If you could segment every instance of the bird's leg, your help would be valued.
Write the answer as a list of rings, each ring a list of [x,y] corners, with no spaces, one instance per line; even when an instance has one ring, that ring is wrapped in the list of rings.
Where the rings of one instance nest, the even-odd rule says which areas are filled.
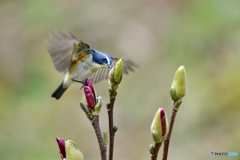
[[[85,85],[85,83],[82,83],[82,85],[80,89],[81,90]]]
[[[74,77],[71,78],[72,81],[84,84],[83,82],[79,81],[74,79]]]
[[[89,79],[86,78],[82,84],[82,88],[81,86],[80,90],[85,86],[85,82]]]
[[[73,79],[75,78],[73,77],[70,79],[75,82],[82,83],[82,85],[80,89],[81,90],[85,85],[85,83],[86,79],[84,82]]]
[[[82,85],[80,89],[80,90],[85,86],[85,82],[88,80],[86,78],[83,83],[82,81]]]

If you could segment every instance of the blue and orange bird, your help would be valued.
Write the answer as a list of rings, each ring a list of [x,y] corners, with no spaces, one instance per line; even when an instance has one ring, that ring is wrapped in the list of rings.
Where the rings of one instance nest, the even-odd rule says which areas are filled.
[[[58,88],[53,92],[52,97],[59,99],[69,86],[75,82],[78,82],[84,84],[87,78],[91,79],[92,83],[97,83],[102,80],[107,78],[111,67],[115,65],[119,58],[112,57],[102,52],[90,48],[90,46],[81,40],[77,38],[67,30],[65,34],[57,30],[55,35],[49,34],[50,39],[45,40],[46,44],[46,48],[51,58],[55,68],[59,72],[65,74],[65,78]],[[133,61],[129,60],[124,60],[123,69],[123,73],[128,74],[128,71],[134,71],[133,67],[137,66]]]

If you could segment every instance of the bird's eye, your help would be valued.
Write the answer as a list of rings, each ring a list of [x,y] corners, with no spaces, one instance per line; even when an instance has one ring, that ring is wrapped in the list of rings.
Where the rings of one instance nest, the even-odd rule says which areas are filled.
[[[106,62],[108,60],[106,58],[102,58],[104,59],[102,60]]]

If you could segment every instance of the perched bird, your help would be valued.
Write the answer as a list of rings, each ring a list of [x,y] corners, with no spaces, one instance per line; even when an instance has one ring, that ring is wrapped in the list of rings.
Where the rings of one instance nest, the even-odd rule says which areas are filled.
[[[110,68],[115,65],[119,58],[112,57],[102,52],[90,48],[90,46],[81,40],[77,38],[67,30],[65,34],[57,30],[55,35],[49,34],[50,39],[45,40],[46,44],[46,48],[51,58],[55,68],[59,72],[65,74],[65,78],[58,88],[53,92],[52,97],[59,99],[69,86],[75,82],[84,83],[87,78],[91,79],[92,83],[96,83],[104,79],[107,79]],[[133,61],[129,60],[124,60],[123,73],[128,74],[128,70],[133,71],[133,67],[137,65]]]

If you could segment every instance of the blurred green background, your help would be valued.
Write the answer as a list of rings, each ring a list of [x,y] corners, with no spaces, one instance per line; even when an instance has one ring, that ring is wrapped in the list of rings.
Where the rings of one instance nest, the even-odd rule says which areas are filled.
[[[48,38],[48,33],[53,33],[56,28],[63,31],[68,29],[93,48],[113,56],[122,57],[134,60],[142,66],[129,76],[124,76],[122,83],[119,88],[114,112],[115,122],[119,129],[116,134],[114,156],[115,160],[143,160],[150,159],[149,152],[149,145],[153,142],[150,132],[150,127],[154,114],[160,106],[165,109],[170,120],[172,102],[169,95],[169,91],[175,71],[181,64],[186,67],[187,73],[188,93],[184,98],[176,119],[169,150],[169,159],[190,160],[210,159],[210,152],[240,152],[240,100],[240,15],[240,0],[172,0],[168,1],[140,0],[124,1],[72,0],[30,0],[14,1],[0,0],[0,7],[0,160],[60,160],[59,150],[55,140],[56,136],[74,141],[83,153],[86,160],[97,160],[101,158],[95,135],[90,123],[79,106],[81,95],[79,91],[81,84],[75,84],[57,101],[50,97],[52,93],[62,81],[64,76],[56,71],[48,54],[44,47],[44,38]],[[109,101],[107,89],[108,85],[107,80],[95,85],[98,94],[102,96],[105,103]],[[102,108],[100,115],[101,130],[108,130],[106,107]],[[214,157],[218,159],[238,159],[239,157]]]

